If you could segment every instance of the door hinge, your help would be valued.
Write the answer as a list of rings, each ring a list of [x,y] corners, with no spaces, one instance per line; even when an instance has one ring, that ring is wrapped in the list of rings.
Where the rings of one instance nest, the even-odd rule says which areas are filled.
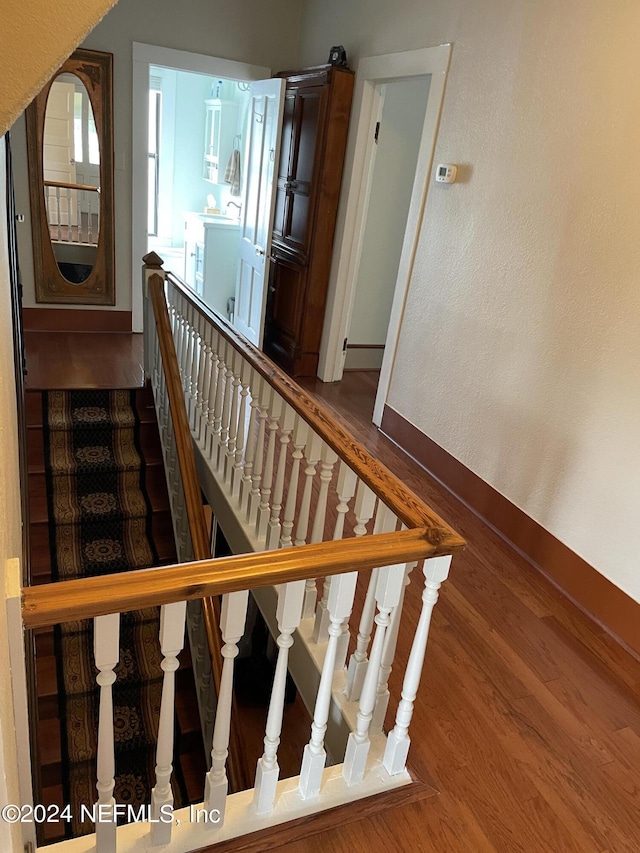
[[[379,120],[376,124],[374,136],[374,143],[378,145],[379,132],[380,128],[380,124]]]
[[[348,339],[349,338],[345,337],[343,342],[343,346],[342,351],[345,352],[346,352]]]

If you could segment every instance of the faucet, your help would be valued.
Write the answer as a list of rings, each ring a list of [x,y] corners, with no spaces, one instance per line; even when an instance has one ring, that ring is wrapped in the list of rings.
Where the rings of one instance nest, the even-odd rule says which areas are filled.
[[[232,206],[236,208],[238,212],[236,218],[240,218],[242,207],[242,205],[237,203],[233,201],[229,201],[226,206],[226,215],[229,216],[229,207]]]

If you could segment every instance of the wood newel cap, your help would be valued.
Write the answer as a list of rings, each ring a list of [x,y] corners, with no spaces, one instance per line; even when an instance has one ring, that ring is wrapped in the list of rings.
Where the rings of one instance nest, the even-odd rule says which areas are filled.
[[[162,269],[164,261],[156,252],[152,251],[142,257],[142,259],[146,268],[151,269]]]

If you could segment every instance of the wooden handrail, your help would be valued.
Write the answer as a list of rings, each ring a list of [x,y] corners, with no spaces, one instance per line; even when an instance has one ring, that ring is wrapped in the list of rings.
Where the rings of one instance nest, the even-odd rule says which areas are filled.
[[[200,488],[196,468],[191,435],[180,377],[178,364],[163,287],[163,277],[154,273],[148,279],[149,294],[153,308],[159,345],[166,384],[170,412],[173,424],[176,447],[185,500],[187,516],[195,561],[210,559],[211,553]]]
[[[238,333],[223,317],[212,310],[185,284],[173,273],[167,272],[166,277],[198,311],[206,317],[235,349],[240,352],[280,395],[312,428],[357,474],[409,528],[425,528],[429,539],[434,545],[453,536],[462,543],[455,531],[385,466],[358,444],[347,430],[285,374],[278,369],[270,359]]]
[[[100,187],[89,185],[70,183],[51,181],[44,180],[42,185],[56,188],[60,188],[84,191],[92,191],[100,193]]]
[[[464,546],[464,541],[455,533],[435,544],[430,541],[428,531],[422,528],[319,543],[272,551],[253,553],[116,574],[37,585],[22,590],[24,624],[26,628],[47,627],[63,622],[186,600],[192,600],[243,590],[310,578],[321,577],[452,554]]]
[[[154,272],[148,279],[148,291],[153,309],[159,346],[173,427],[179,470],[183,487],[186,511],[194,557],[196,561],[211,560],[212,556],[200,487],[196,468],[191,435],[180,377],[177,358],[164,291],[164,279]],[[220,631],[220,606],[218,597],[213,599],[206,597],[202,601],[203,617],[211,661],[213,679],[217,695],[219,695],[223,666]],[[227,767],[230,785],[233,791],[240,791],[250,787],[251,783],[243,757],[239,731],[235,727],[231,729]]]

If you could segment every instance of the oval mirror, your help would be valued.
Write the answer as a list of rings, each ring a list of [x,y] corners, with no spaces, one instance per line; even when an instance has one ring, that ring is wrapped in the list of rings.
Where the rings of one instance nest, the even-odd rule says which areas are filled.
[[[26,111],[27,139],[36,300],[40,303],[63,303],[105,305],[115,305],[114,236],[112,54],[80,48],[70,56],[35,98]]]
[[[80,78],[72,73],[61,73],[52,82],[47,99],[42,148],[45,204],[49,234],[54,256],[61,274],[70,284],[81,284],[88,279],[95,265],[100,228],[100,145],[92,105],[86,87]]]

